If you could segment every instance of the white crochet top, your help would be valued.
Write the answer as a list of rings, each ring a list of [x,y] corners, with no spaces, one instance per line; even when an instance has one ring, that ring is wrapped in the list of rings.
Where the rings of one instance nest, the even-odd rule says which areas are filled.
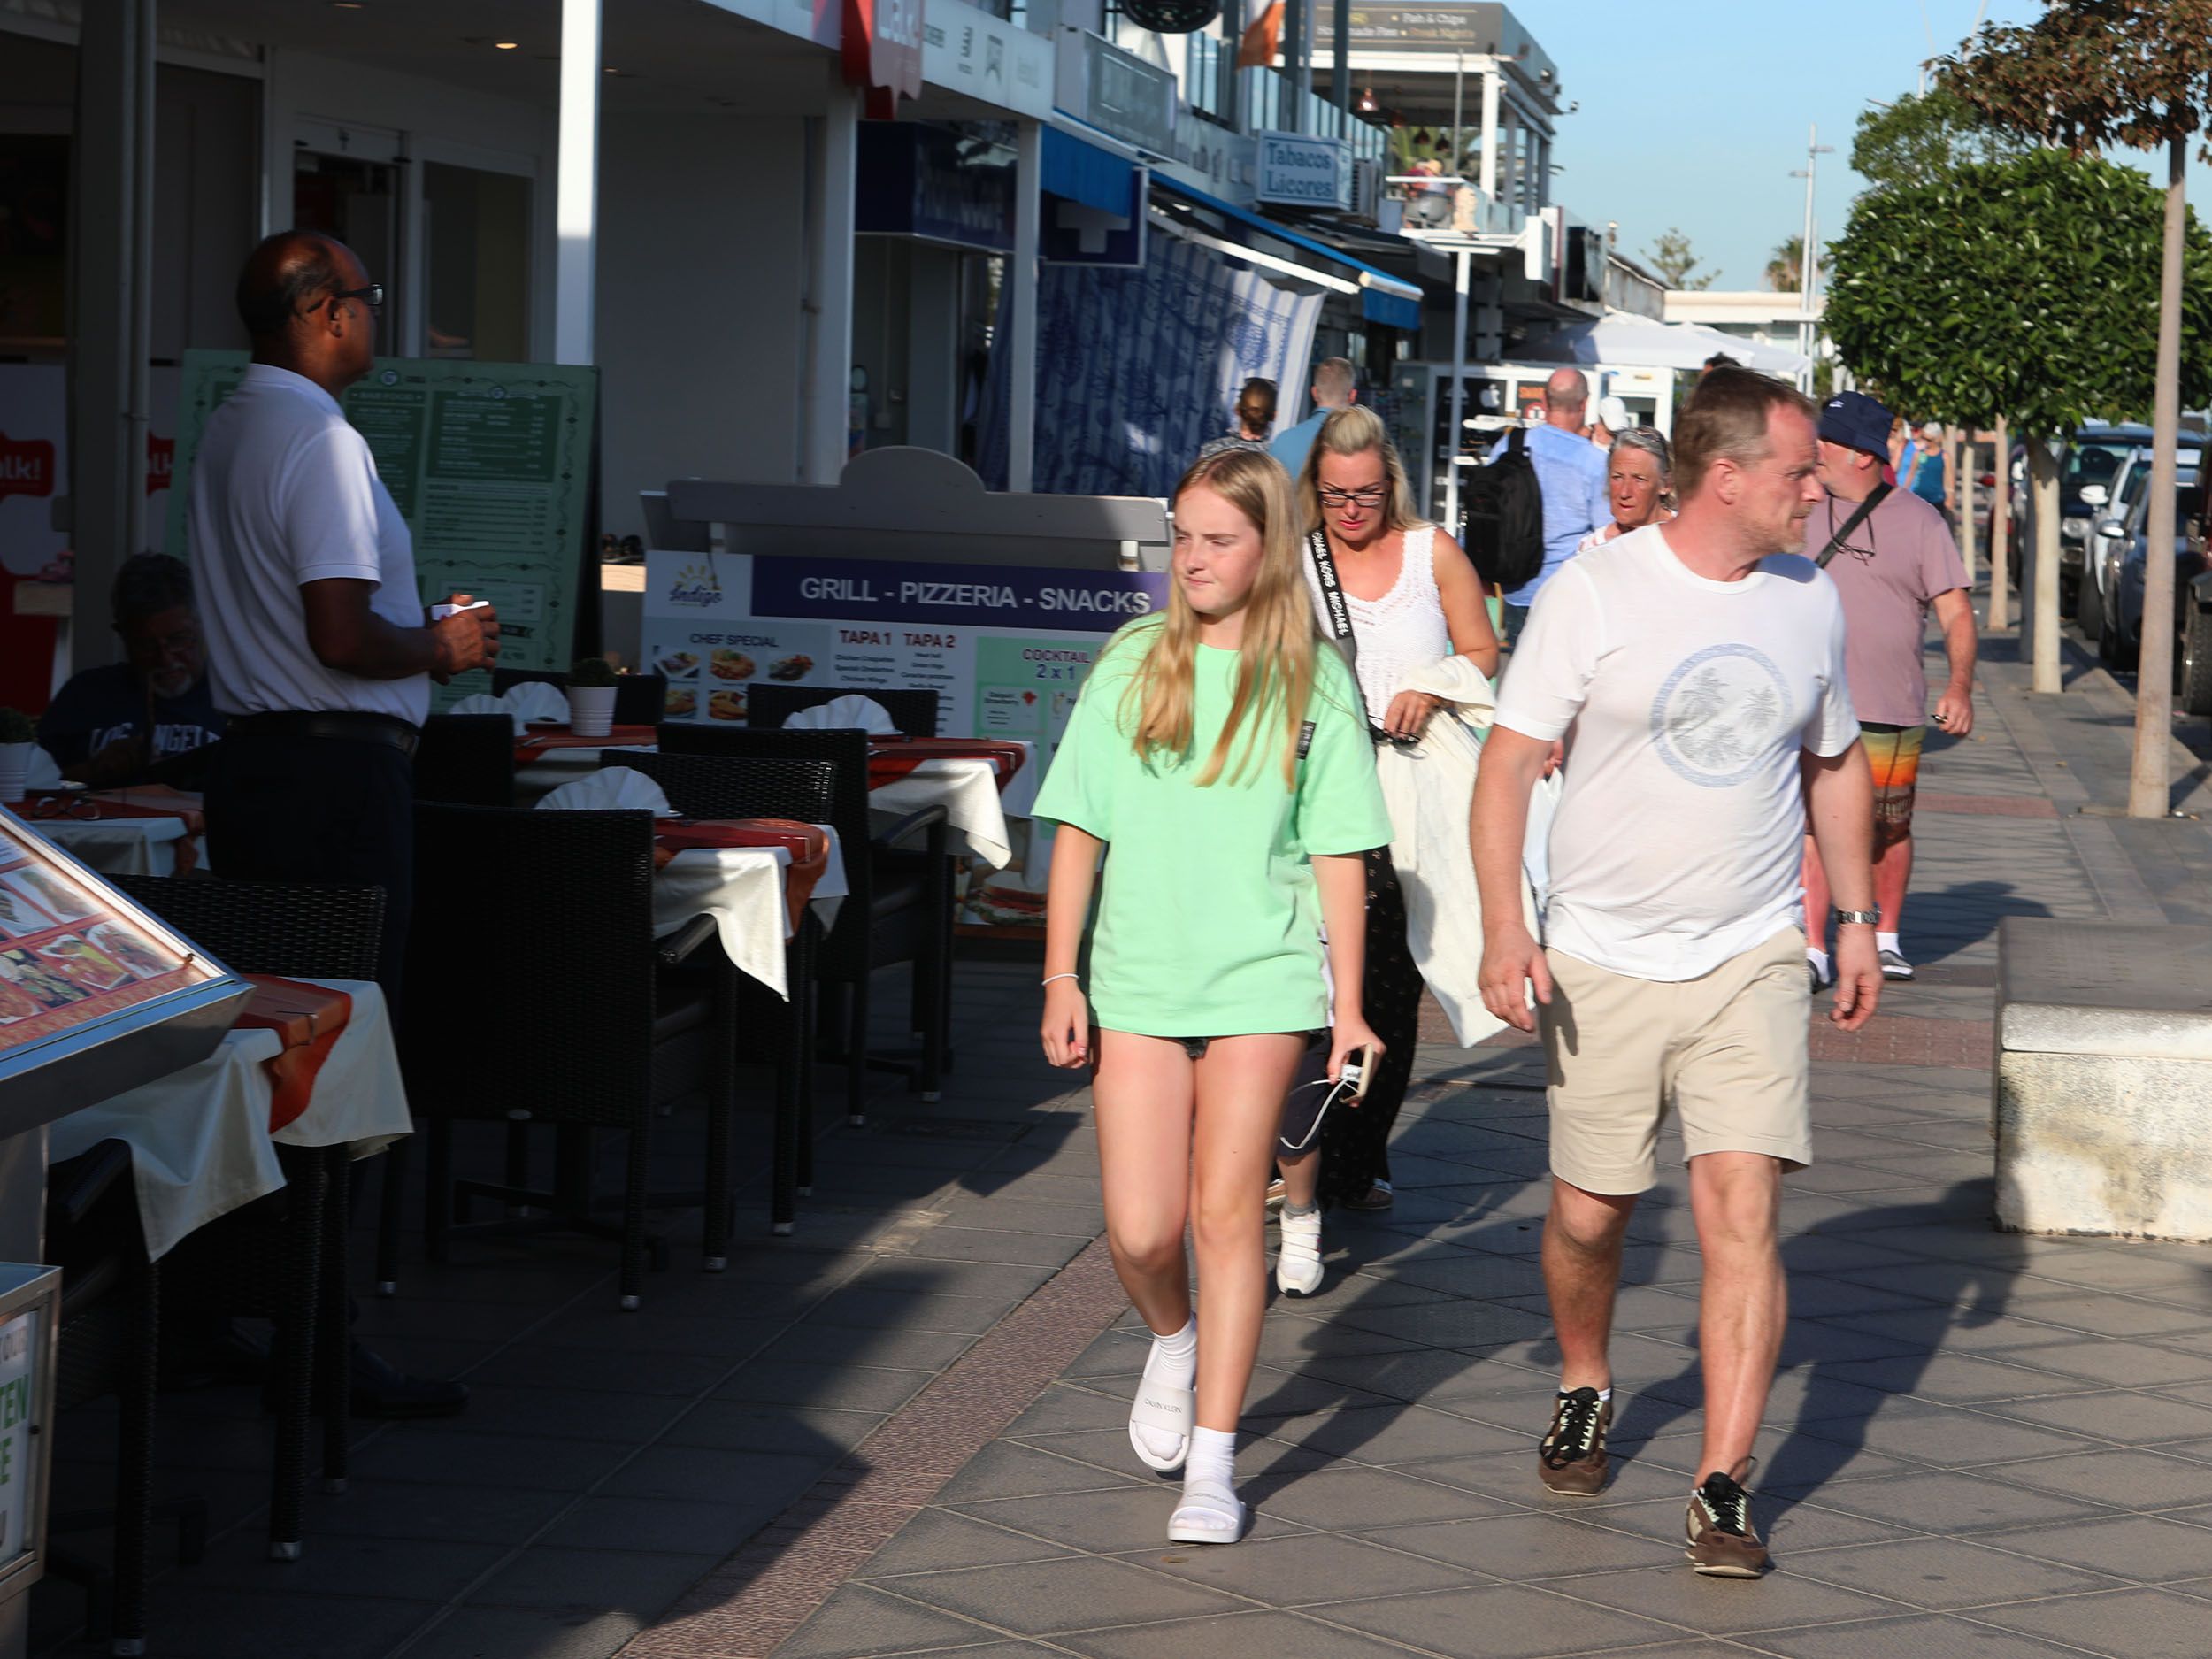
[[[1345,592],[1357,647],[1356,672],[1371,723],[1379,726],[1409,673],[1433,665],[1454,653],[1435,579],[1432,558],[1433,526],[1423,526],[1404,532],[1401,571],[1392,588],[1379,600],[1364,600]],[[1318,575],[1309,551],[1301,560],[1325,638],[1332,636]]]

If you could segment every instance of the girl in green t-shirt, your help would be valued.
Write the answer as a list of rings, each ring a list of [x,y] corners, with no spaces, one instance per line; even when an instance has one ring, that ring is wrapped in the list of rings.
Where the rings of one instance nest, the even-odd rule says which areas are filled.
[[[1356,686],[1339,653],[1318,641],[1298,557],[1298,517],[1287,476],[1269,455],[1233,450],[1202,458],[1176,490],[1171,591],[1165,613],[1128,626],[1109,643],[1087,680],[1034,810],[1058,826],[1048,887],[1043,1044],[1054,1065],[1092,1065],[1109,1240],[1119,1277],[1155,1337],[1129,1421],[1133,1449],[1152,1469],[1186,1471],[1168,1538],[1184,1543],[1235,1542],[1245,1517],[1232,1485],[1234,1435],[1255,1359],[1265,1302],[1264,1192],[1284,1102],[1309,1034],[1329,1024],[1328,981],[1337,988],[1328,1074],[1355,1048],[1380,1049],[1360,1010],[1366,851],[1391,839]],[[1106,854],[1087,1001],[1075,965],[1102,849]],[[1182,1239],[1193,1222],[1202,1298],[1194,1322]]]

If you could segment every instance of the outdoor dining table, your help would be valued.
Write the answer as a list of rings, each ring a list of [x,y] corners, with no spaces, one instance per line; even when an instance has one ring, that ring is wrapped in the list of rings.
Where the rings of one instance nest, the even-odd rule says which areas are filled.
[[[660,834],[664,849],[672,853],[653,879],[653,928],[657,937],[666,937],[698,916],[711,916],[724,953],[741,972],[789,1001],[786,943],[796,929],[787,888],[794,875],[792,852],[785,846],[746,844],[750,833],[742,825],[669,819]],[[828,837],[827,857],[806,902],[825,929],[832,926],[849,889],[841,849],[833,829],[818,826]]]
[[[57,1162],[81,1155],[105,1140],[120,1140],[130,1148],[134,1187],[149,1257],[158,1259],[196,1230],[286,1185],[275,1144],[312,1148],[345,1147],[355,1159],[370,1156],[411,1133],[411,1125],[388,1014],[380,988],[371,981],[305,980],[346,993],[351,999],[350,1016],[318,1072],[305,1109],[280,1128],[271,1129],[275,1086],[265,1064],[283,1051],[283,1040],[274,1029],[241,1026],[231,1031],[207,1058],[183,1070],[56,1120],[50,1127],[50,1156]]]
[[[27,800],[6,804],[16,816],[89,868],[105,874],[173,875],[204,865],[201,838],[205,831],[197,797],[159,787],[99,792],[34,792]]]
[[[1025,740],[884,740],[872,743],[870,808],[881,820],[890,821],[929,805],[943,804],[949,826],[976,857],[994,870],[1003,869],[1013,856],[1007,818],[1029,816],[1040,783],[1033,744]],[[987,752],[959,754],[947,751],[963,749]]]
[[[651,751],[657,749],[657,728],[649,725],[613,725],[604,736],[580,736],[565,725],[533,725],[518,735],[515,747],[517,795],[535,798],[600,766],[606,753]]]

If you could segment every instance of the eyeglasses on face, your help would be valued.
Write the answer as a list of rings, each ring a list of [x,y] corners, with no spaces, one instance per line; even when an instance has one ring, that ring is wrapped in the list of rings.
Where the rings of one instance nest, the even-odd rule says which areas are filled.
[[[1334,508],[1354,505],[1371,508],[1382,504],[1388,492],[1387,483],[1379,483],[1355,490],[1346,491],[1325,486],[1317,488],[1318,498],[1324,505]]]
[[[333,305],[349,300],[361,300],[373,311],[380,311],[385,303],[385,289],[381,284],[372,283],[355,288],[334,292],[324,303]]]

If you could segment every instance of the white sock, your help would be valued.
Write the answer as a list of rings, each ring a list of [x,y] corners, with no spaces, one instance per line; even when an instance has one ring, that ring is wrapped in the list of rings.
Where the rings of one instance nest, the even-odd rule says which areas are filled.
[[[1894,932],[1884,933],[1878,930],[1876,937],[1878,951],[1891,951],[1901,954],[1899,933]]]
[[[1806,954],[1809,962],[1824,981],[1832,977],[1832,971],[1829,954],[1824,950],[1808,946]]]
[[[1233,1482],[1233,1459],[1236,1437],[1234,1432],[1194,1427],[1184,1473],[1187,1486],[1202,1479],[1230,1484]]]
[[[1147,1375],[1183,1388],[1190,1387],[1194,1380],[1197,1348],[1197,1327],[1193,1315],[1180,1330],[1167,1337],[1155,1334],[1145,1370]],[[1158,1458],[1172,1458],[1179,1436],[1166,1431],[1139,1425],[1135,1431],[1149,1451]]]

